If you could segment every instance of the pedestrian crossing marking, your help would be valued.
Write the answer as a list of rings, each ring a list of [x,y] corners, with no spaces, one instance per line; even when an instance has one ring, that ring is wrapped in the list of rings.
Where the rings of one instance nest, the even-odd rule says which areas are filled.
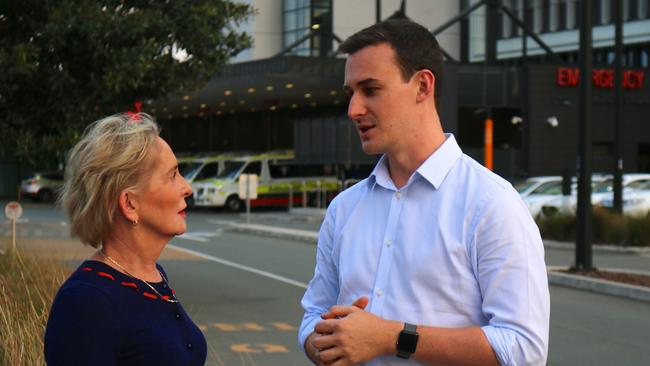
[[[215,322],[210,325],[220,331],[227,332],[250,331],[259,332],[275,330],[273,329],[281,331],[293,332],[297,330],[296,326],[283,322],[272,322],[267,326],[257,323],[253,322],[241,323],[217,323]],[[201,324],[197,326],[203,331],[207,331],[209,328],[205,325]]]
[[[279,330],[286,331],[293,331],[297,330],[297,328],[289,324],[281,322],[275,322],[270,324]]]
[[[270,353],[288,353],[289,351],[286,347],[281,345],[273,344],[259,343],[261,344],[235,344],[231,345],[230,349],[235,352],[242,353],[263,353],[261,352]]]
[[[214,327],[222,331],[229,332],[244,330],[255,331],[266,331],[267,329],[260,325],[256,323],[243,323],[239,324],[227,323],[213,323]]]

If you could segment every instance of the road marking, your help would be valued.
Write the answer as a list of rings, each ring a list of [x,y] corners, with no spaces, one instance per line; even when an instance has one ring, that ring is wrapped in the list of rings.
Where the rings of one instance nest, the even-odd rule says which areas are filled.
[[[227,332],[239,331],[243,330],[256,331],[266,331],[267,329],[260,325],[256,323],[243,323],[239,324],[229,323],[213,323],[213,326],[222,331]]]
[[[178,236],[177,237],[177,238],[201,242],[205,242],[209,240],[209,238],[215,237],[220,235],[219,233],[213,232],[187,232],[183,234]]]
[[[261,344],[233,344],[230,348],[232,351],[240,353],[259,353],[263,352],[268,353],[289,353],[288,349],[284,346],[275,344],[267,344],[263,343]]]
[[[289,324],[281,322],[275,322],[270,324],[272,325],[279,330],[286,331],[295,331],[297,328]]]
[[[261,270],[251,267],[206,254],[194,250],[188,249],[171,244],[168,244],[167,247],[203,258],[215,262],[228,266],[253,273],[265,277],[272,279],[304,289],[307,289],[307,284],[282,276],[266,271]]]
[[[236,223],[236,221],[227,220],[211,219],[207,219],[206,222],[214,224],[223,225],[230,225]]]

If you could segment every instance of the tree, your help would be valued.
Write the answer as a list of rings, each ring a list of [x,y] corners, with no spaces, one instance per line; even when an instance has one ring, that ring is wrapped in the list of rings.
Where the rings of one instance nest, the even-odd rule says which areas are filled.
[[[52,167],[79,137],[86,124],[109,114],[131,110],[135,101],[156,99],[197,89],[206,82],[235,55],[253,44],[250,36],[236,28],[254,12],[252,6],[227,0],[160,1],[152,0],[111,0],[99,1],[77,0],[32,0],[10,1],[0,0],[0,120],[0,158],[13,156],[24,162]]]

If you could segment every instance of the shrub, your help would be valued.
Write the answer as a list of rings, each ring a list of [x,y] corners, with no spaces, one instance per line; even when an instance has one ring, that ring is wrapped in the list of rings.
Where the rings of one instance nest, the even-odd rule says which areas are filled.
[[[68,275],[68,271],[52,260],[46,260],[30,258],[19,251],[10,251],[0,256],[0,365],[44,365],[43,344],[43,336],[51,304],[58,288]]]
[[[650,246],[650,214],[644,217],[636,217],[622,216],[615,212],[601,207],[594,207],[592,219],[592,242],[632,246]],[[536,220],[543,238],[548,239],[564,241],[574,241],[577,221],[574,215],[559,213],[550,217],[537,217]]]

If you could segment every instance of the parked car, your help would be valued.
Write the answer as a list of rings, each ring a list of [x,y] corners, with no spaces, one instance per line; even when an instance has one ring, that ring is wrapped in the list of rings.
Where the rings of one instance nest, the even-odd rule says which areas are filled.
[[[611,175],[594,175],[592,178],[592,186],[591,201],[592,205],[596,205],[607,206],[602,202],[609,202],[613,201],[613,180]],[[551,216],[559,212],[570,214],[575,214],[577,203],[577,188],[574,184],[572,188],[572,193],[568,200],[559,197],[553,200],[546,202],[542,207],[542,216]],[[633,192],[645,186],[650,184],[650,174],[632,173],[628,174],[624,174],[622,178],[623,188],[623,197],[625,201],[629,192]],[[611,207],[612,203],[608,203]]]
[[[50,202],[54,201],[63,185],[63,172],[47,172],[45,173],[35,173],[35,175],[21,182],[20,192],[21,196],[28,196],[35,200],[45,202]]]
[[[539,215],[543,204],[549,201],[561,196],[562,192],[562,177],[558,176],[535,176],[519,182],[517,182],[513,185],[518,192],[527,206],[532,216],[535,217]]]
[[[629,216],[642,217],[650,214],[650,180],[642,183],[632,185],[632,187],[625,188],[623,191],[623,214]],[[600,205],[607,208],[613,208],[613,197],[602,199]]]
[[[559,182],[561,188],[562,176],[534,176],[536,177],[531,177],[513,184],[514,187],[518,192],[522,198],[526,197],[532,194],[537,194],[548,189],[548,186],[553,186]]]

